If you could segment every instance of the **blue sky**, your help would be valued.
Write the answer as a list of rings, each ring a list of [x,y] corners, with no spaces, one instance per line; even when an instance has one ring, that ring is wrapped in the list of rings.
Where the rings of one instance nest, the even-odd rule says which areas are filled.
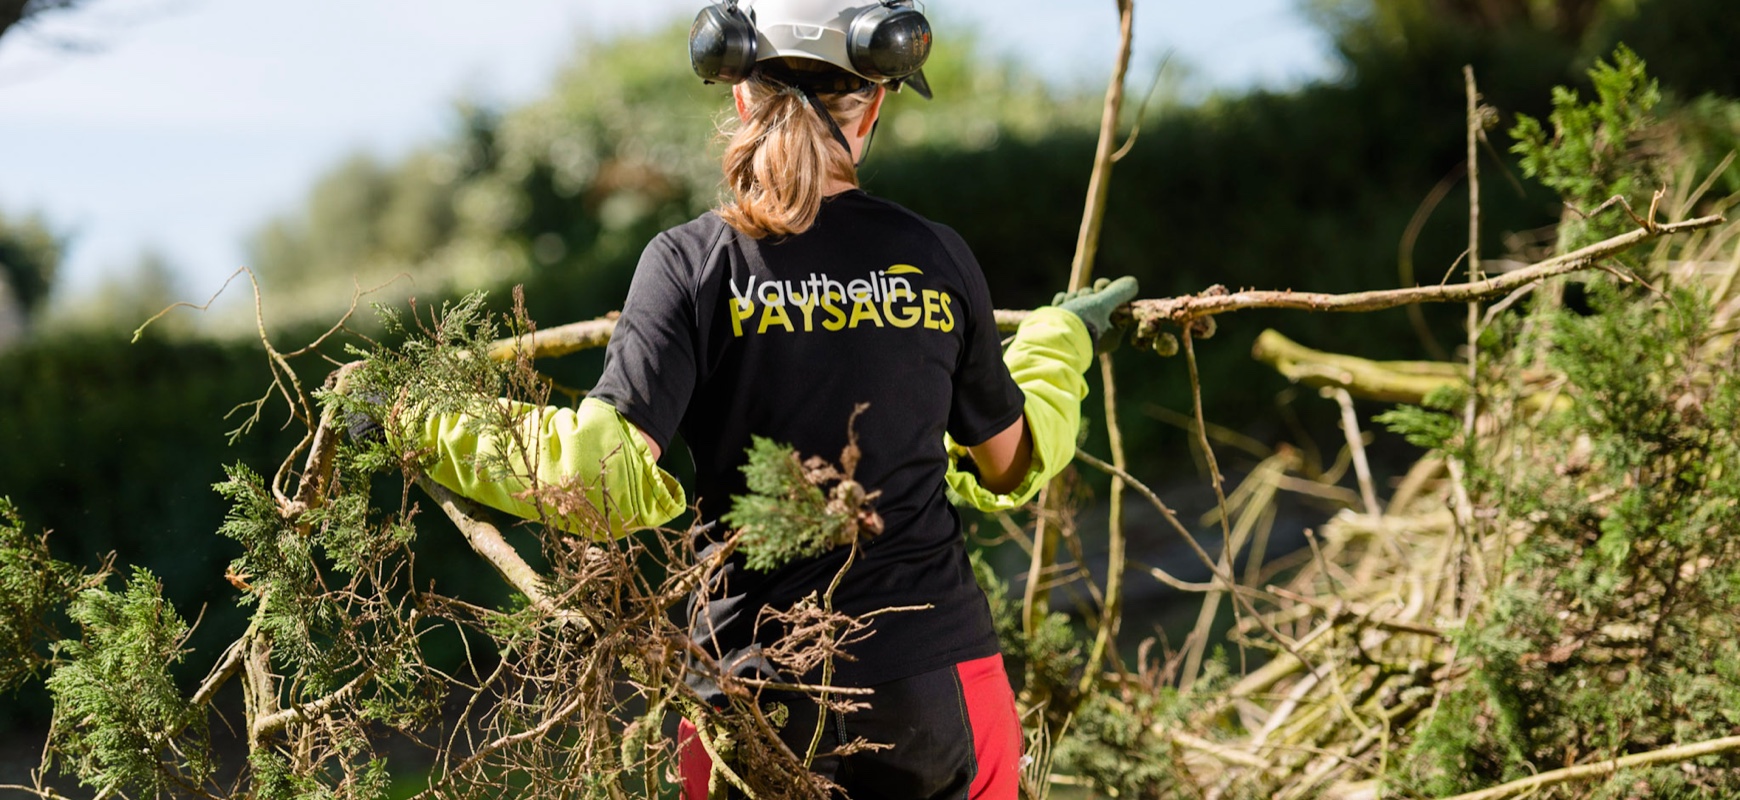
[[[207,296],[245,259],[244,238],[270,215],[297,205],[316,175],[339,158],[362,148],[387,157],[446,131],[453,101],[463,95],[505,105],[536,96],[579,41],[691,19],[699,0],[502,0],[486,3],[469,0],[92,0],[88,9],[56,17],[0,40],[0,212],[40,211],[74,236],[57,292],[63,301],[133,267],[142,251],[155,248],[176,267],[180,290],[191,299]],[[1150,74],[1164,50],[1173,49],[1200,89],[1286,86],[1324,75],[1332,69],[1326,43],[1296,9],[1296,0],[1137,0],[1137,75]],[[1103,86],[1117,32],[1114,0],[932,0],[925,5],[941,29],[960,20],[977,26],[993,47],[1022,54],[1058,80]]]

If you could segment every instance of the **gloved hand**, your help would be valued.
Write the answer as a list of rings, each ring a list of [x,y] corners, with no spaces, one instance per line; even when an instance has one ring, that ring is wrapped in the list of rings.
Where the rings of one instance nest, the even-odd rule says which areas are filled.
[[[367,389],[357,394],[349,384],[350,375],[363,363],[358,361],[345,364],[333,373],[328,381],[334,394],[352,395],[354,399],[362,401],[363,408],[352,407],[340,412],[342,416],[341,422],[352,441],[360,443],[377,443],[385,441],[385,430],[379,418],[368,410],[384,406],[386,398],[375,391]]]
[[[385,431],[382,423],[371,414],[358,410],[352,410],[345,415],[344,422],[347,433],[355,443],[379,443],[385,441]],[[373,405],[378,405],[384,399],[374,395],[361,398]]]
[[[1112,328],[1110,318],[1113,311],[1133,299],[1139,290],[1138,283],[1134,277],[1125,276],[1114,281],[1103,278],[1096,280],[1093,286],[1058,294],[1054,297],[1052,305],[1071,312],[1080,318],[1097,345],[1100,338]]]

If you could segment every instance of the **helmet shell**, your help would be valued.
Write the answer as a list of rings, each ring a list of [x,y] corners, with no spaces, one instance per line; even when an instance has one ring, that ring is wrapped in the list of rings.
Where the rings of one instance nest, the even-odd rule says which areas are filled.
[[[777,58],[797,58],[821,61],[877,83],[904,78],[918,70],[929,50],[930,31],[921,14],[910,12],[921,32],[912,27],[888,25],[880,26],[880,34],[862,24],[869,19],[881,20],[887,16],[891,8],[911,10],[908,2],[893,3],[876,0],[743,0],[741,8],[753,18],[757,38],[756,59],[762,61]],[[865,47],[883,48],[892,44],[904,50],[890,59],[866,58]],[[903,70],[895,64],[907,64],[911,67]],[[855,51],[860,56],[857,64],[853,58]]]

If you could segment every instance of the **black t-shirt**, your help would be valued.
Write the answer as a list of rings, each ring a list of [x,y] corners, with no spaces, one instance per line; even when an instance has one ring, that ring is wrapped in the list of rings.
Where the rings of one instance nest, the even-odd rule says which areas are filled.
[[[712,213],[656,236],[642,256],[607,354],[603,377],[593,392],[666,448],[680,431],[696,466],[695,497],[703,520],[716,520],[747,487],[740,469],[754,434],[836,463],[847,440],[848,419],[857,403],[869,404],[856,423],[862,457],[854,477],[869,490],[882,492],[874,506],[885,522],[884,533],[868,541],[833,596],[836,609],[858,616],[889,607],[930,605],[932,609],[877,615],[869,638],[846,651],[854,658],[834,664],[838,685],[865,686],[902,678],[999,651],[987,604],[970,571],[957,514],[945,496],[944,430],[964,445],[978,445],[1021,417],[1024,398],[1003,363],[988,290],[978,264],[958,233],[856,189],[825,200],[814,228],[798,236],[753,240],[737,232]],[[776,626],[755,627],[762,607],[784,608],[811,592],[824,592],[847,555],[844,548],[767,573],[747,569],[738,555],[697,601],[691,635],[725,664],[754,667],[756,648],[778,638]],[[696,545],[705,553],[723,533],[718,530]]]

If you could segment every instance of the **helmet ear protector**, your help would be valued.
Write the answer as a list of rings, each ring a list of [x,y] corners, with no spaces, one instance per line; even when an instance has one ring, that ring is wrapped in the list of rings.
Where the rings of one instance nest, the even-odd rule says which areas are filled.
[[[929,55],[933,33],[923,13],[912,7],[912,0],[880,0],[879,4],[855,14],[845,32],[847,64],[835,64],[873,82],[898,84],[909,81],[926,97],[930,97],[920,71]],[[707,83],[736,84],[750,77],[757,62],[758,37],[753,18],[739,7],[739,0],[727,0],[702,8],[691,29],[689,44],[692,68]]]
[[[746,80],[753,71],[756,62],[757,38],[752,21],[738,6],[737,0],[729,0],[722,4],[713,4],[703,8],[694,21],[689,38],[691,65],[696,74],[708,83],[736,84]]]
[[[918,73],[928,58],[932,41],[932,32],[928,21],[922,13],[911,6],[910,0],[883,0],[881,5],[861,12],[853,19],[847,35],[848,51],[853,71],[876,82],[899,81]]]

